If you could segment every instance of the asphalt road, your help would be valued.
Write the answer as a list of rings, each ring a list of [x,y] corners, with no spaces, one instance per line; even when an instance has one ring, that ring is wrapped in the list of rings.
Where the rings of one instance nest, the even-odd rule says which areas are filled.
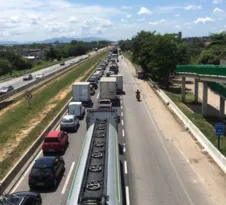
[[[147,107],[144,101],[138,102],[135,97],[135,92],[137,88],[134,78],[132,74],[132,69],[130,69],[124,59],[120,61],[120,69],[124,78],[124,86],[125,94],[122,99],[122,110],[124,114],[123,131],[126,149],[125,153],[127,162],[124,165],[124,171],[128,180],[128,187],[126,187],[127,204],[136,205],[202,205],[207,205],[214,204],[210,201],[205,189],[183,156],[178,150],[178,149],[165,139],[154,120],[152,114]],[[142,99],[142,92],[141,94],[141,101]]]
[[[40,192],[43,200],[43,205],[65,205],[67,200],[70,189],[72,182],[76,166],[79,159],[80,154],[83,142],[86,132],[86,124],[85,117],[84,119],[80,121],[80,126],[77,132],[75,133],[69,133],[69,142],[70,142],[69,146],[66,151],[62,157],[64,158],[65,162],[66,170],[57,189],[56,190],[46,189],[39,189],[36,191]],[[28,181],[28,176],[32,167],[33,163],[32,163],[11,191],[12,192],[21,191],[25,191],[29,190]],[[96,91],[94,96],[92,96],[93,106],[95,108],[96,108],[98,104],[99,92],[99,87]],[[41,150],[36,158],[43,156]],[[120,105],[117,105],[118,113],[120,113]],[[120,126],[119,126],[119,130],[120,134],[121,132]],[[57,129],[59,129],[59,126],[57,126]],[[121,135],[120,138],[122,138]]]
[[[49,67],[44,68],[38,71],[31,73],[33,77],[33,79],[28,81],[23,81],[23,76],[11,79],[11,80],[0,83],[0,88],[4,86],[12,85],[14,88],[15,89],[27,84],[33,81],[35,81],[36,75],[40,73],[43,73],[45,76],[50,74],[69,65],[73,60],[74,62],[74,63],[79,61],[80,58],[84,58],[88,56],[89,55],[83,55],[75,58],[71,59],[67,61],[65,61],[65,65],[64,66],[60,66],[60,63],[57,64]],[[90,52],[91,55],[93,55],[97,52]]]

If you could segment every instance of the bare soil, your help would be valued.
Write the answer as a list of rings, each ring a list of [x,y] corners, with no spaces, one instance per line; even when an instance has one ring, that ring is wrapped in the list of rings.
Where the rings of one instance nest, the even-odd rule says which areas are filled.
[[[17,147],[24,138],[41,122],[50,111],[56,107],[58,101],[62,100],[70,93],[72,84],[65,88],[60,92],[53,98],[48,102],[47,101],[47,106],[40,111],[39,114],[28,123],[24,127],[18,134],[16,137],[16,142],[14,139],[10,140],[6,143],[5,143],[3,148],[1,148],[0,153],[0,161],[1,161],[5,158],[7,154],[11,153],[15,147]],[[92,67],[75,80],[75,82],[77,82],[81,80],[94,66],[92,66]],[[13,109],[23,101],[24,100],[21,100],[16,103],[8,107],[10,107],[9,109],[7,106],[7,110],[12,109]],[[47,84],[46,84],[39,89],[34,92],[34,94],[40,92],[46,87],[51,84],[51,82]],[[2,112],[0,112],[0,118],[2,114],[3,116]],[[58,80],[64,76],[60,76],[62,77],[57,78]],[[4,111],[3,113],[6,114],[6,112],[7,111],[3,110]]]
[[[153,114],[154,118],[163,134],[166,139],[178,148],[178,149],[189,164],[198,177],[199,181],[202,182],[208,193],[210,198],[218,205],[222,205],[226,204],[226,193],[225,189],[226,185],[226,176],[223,172],[213,161],[207,154],[203,153],[201,147],[197,142],[184,128],[175,118],[173,115],[163,103],[152,89],[147,82],[140,80],[135,78],[138,86],[142,93],[142,95],[147,104],[149,109]],[[132,70],[135,75],[135,70],[133,66],[129,66]],[[129,61],[128,64],[132,65]],[[212,93],[211,96],[212,99]]]

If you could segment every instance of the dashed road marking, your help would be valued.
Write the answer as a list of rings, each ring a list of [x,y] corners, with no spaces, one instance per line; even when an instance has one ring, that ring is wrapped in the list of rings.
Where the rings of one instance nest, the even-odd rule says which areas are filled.
[[[124,121],[122,120],[121,119],[121,124],[124,125]]]
[[[122,111],[123,110],[123,106],[121,106]]]
[[[123,112],[121,112],[121,116],[123,116]]]
[[[100,94],[99,92],[96,98],[98,99],[99,98],[99,94]]]
[[[67,177],[64,185],[62,190],[61,194],[64,194],[66,190],[67,186],[69,182],[69,180],[70,178],[75,165],[75,162],[73,162],[70,169]]]
[[[130,205],[130,201],[129,192],[129,187],[127,186],[125,187],[126,191],[126,205]]]
[[[124,170],[125,174],[128,174],[127,163],[127,161],[124,161]]]
[[[123,151],[125,154],[126,150],[126,146],[124,142],[123,144]]]
[[[125,137],[125,133],[123,128],[122,131],[122,136]]]

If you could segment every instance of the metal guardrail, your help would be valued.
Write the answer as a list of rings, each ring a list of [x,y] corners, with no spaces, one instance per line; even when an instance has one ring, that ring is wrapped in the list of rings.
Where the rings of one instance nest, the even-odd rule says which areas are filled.
[[[16,164],[3,179],[0,183],[0,194],[3,194],[5,190],[14,179],[21,169],[25,167],[24,166],[27,162],[28,160],[32,158],[32,160],[36,157],[34,156],[32,157],[33,154],[38,148],[41,144],[46,134],[51,130],[52,130],[62,117],[65,113],[67,109],[68,105],[72,100],[72,97],[66,104],[52,121],[41,134],[20,159]],[[93,73],[93,72],[85,79],[87,80]],[[22,175],[19,178],[18,176],[18,180],[16,180],[14,186],[18,181],[19,179]],[[75,62],[78,64],[84,62],[82,61],[78,62]],[[92,57],[96,55],[95,53]],[[88,58],[88,57],[84,59],[82,60],[84,60]]]
[[[189,129],[189,130],[192,134],[204,148],[207,153],[208,151],[208,153],[220,168],[226,173],[226,159],[224,155],[210,142],[207,138],[187,117],[175,104],[162,90],[158,88],[157,93],[159,96],[164,102],[168,107],[168,108],[172,110],[185,126],[185,127]]]
[[[29,88],[30,90],[34,85],[38,84],[37,85],[42,82],[46,82],[47,80],[51,80],[52,78],[50,77],[56,77],[59,75],[57,74],[62,74],[66,72],[72,68],[73,67],[80,64],[81,63],[85,61],[85,60],[90,57],[86,57],[81,60],[73,64],[68,65],[56,71],[51,73],[48,75],[44,76],[44,77],[31,82],[12,91],[0,96],[0,102],[5,100],[11,97],[24,91]],[[93,57],[97,54],[95,54],[91,57]]]

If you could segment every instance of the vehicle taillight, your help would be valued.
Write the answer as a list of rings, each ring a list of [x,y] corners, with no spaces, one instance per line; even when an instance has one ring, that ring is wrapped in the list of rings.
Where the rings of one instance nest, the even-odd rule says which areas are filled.
[[[54,175],[52,174],[50,174],[50,179],[54,179]]]
[[[29,180],[32,180],[32,176],[30,174],[29,176]]]

